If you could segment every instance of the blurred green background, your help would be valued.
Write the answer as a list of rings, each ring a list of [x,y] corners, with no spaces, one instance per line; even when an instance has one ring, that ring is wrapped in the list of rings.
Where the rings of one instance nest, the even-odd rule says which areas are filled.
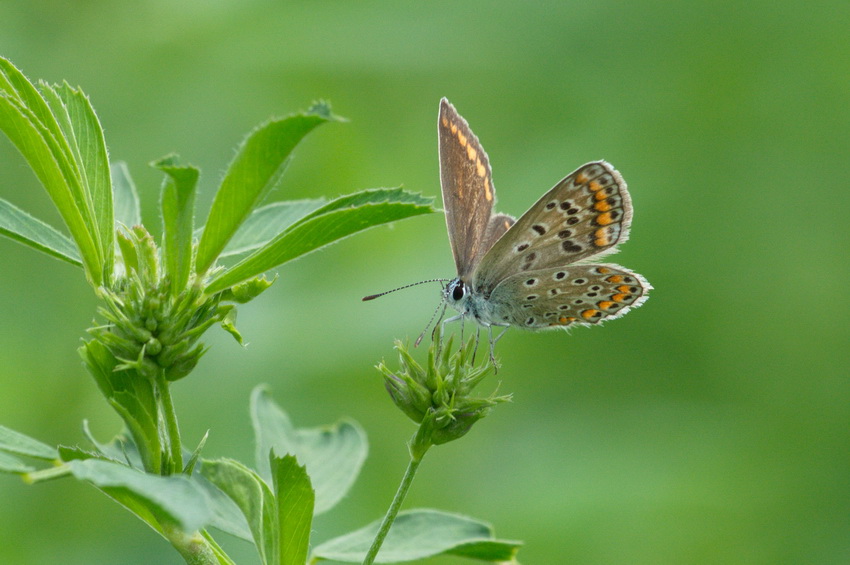
[[[848,149],[850,145],[850,2],[286,2],[221,0],[213,2],[0,2],[0,50],[32,79],[67,80],[89,94],[104,126],[112,159],[126,160],[141,192],[147,224],[158,227],[156,208],[160,175],[146,163],[174,150],[202,170],[199,216],[204,218],[212,191],[243,134],[268,117],[306,108],[316,98],[327,98],[349,123],[323,126],[298,148],[287,177],[272,199],[312,197],[401,184],[413,191],[439,195],[436,125],[438,100],[446,95],[468,120],[490,155],[501,211],[519,215],[555,182],[586,161],[604,158],[619,168],[629,185],[636,211],[631,238],[614,260],[645,275],[656,288],[646,306],[601,328],[533,334],[513,329],[498,345],[504,368],[489,383],[515,395],[461,441],[431,451],[406,503],[470,514],[493,523],[499,537],[525,540],[521,562],[541,564],[829,564],[850,562],[850,472],[847,293],[839,289],[848,272]],[[247,405],[250,389],[265,382],[300,426],[316,426],[350,415],[368,431],[372,450],[359,482],[337,509],[314,524],[314,541],[323,541],[381,516],[403,471],[412,424],[390,404],[373,364],[393,357],[392,339],[418,335],[439,300],[437,285],[425,285],[366,304],[359,297],[425,278],[454,276],[443,217],[432,214],[374,230],[280,269],[280,279],[265,296],[240,310],[239,327],[250,345],[243,349],[219,329],[208,332],[209,351],[194,375],[174,388],[186,443],[192,444],[210,429],[205,454],[253,460]],[[2,239],[0,286],[0,423],[52,443],[78,444],[85,417],[104,440],[119,427],[75,352],[97,305],[79,270]],[[0,564],[137,564],[182,562],[164,541],[94,489],[69,481],[26,487],[16,477],[0,476]],[[0,196],[58,225],[46,196],[14,148],[5,139],[0,144]],[[256,563],[247,543],[223,540],[239,562]]]

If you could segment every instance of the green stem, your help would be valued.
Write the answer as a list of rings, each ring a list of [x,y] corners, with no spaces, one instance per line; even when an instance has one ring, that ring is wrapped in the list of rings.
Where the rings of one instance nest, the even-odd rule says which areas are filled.
[[[213,553],[217,559],[219,565],[236,565],[223,550],[206,530],[201,530],[201,534],[210,546]]]
[[[159,371],[157,375],[157,382],[161,407],[165,421],[171,462],[169,472],[172,473],[179,473],[183,470],[182,453],[182,444],[175,410],[170,392],[170,383],[166,380],[164,371]]]
[[[426,451],[430,446],[430,442],[422,442],[422,434],[424,426],[420,426],[411,443],[411,458],[407,468],[393,500],[381,524],[378,532],[364,560],[362,565],[372,565],[390,529],[396,518]]]
[[[220,565],[222,562],[217,558],[213,548],[205,537],[200,532],[186,533],[173,526],[163,525],[163,534],[189,565]]]

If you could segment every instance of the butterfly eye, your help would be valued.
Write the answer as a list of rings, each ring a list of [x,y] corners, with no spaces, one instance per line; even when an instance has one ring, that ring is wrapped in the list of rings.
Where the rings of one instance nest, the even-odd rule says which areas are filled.
[[[452,296],[453,300],[458,301],[462,299],[465,293],[464,285],[462,281],[459,281],[452,291]]]

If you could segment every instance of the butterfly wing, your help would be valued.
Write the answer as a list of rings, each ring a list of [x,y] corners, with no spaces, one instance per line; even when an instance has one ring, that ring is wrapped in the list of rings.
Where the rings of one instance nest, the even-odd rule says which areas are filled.
[[[496,239],[510,226],[504,227],[504,220],[492,222],[491,216],[495,200],[491,171],[487,155],[465,121],[444,97],[440,103],[438,123],[439,151],[442,194],[449,238],[459,277],[467,281],[477,265],[494,241],[493,236],[498,233]]]
[[[513,275],[500,282],[491,293],[489,301],[500,314],[502,319],[492,321],[499,325],[511,325],[532,329],[543,329],[581,325],[594,325],[606,320],[618,318],[632,308],[640,306],[647,298],[651,285],[640,275],[613,264],[584,264],[538,270]]]
[[[536,202],[492,247],[481,260],[473,281],[475,291],[486,296],[503,280],[518,273],[558,267],[614,252],[618,244],[626,240],[632,216],[631,200],[622,176],[607,162],[597,161],[584,165],[559,182]]]

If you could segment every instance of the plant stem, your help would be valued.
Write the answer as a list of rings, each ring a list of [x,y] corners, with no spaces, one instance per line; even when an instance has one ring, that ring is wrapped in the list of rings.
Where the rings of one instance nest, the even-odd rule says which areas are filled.
[[[168,438],[168,443],[171,461],[169,473],[179,473],[183,470],[182,453],[182,444],[175,410],[170,392],[170,383],[166,380],[164,371],[159,371],[157,375],[157,382],[161,407],[165,421]]]
[[[381,524],[377,534],[363,562],[363,565],[371,565],[374,561],[389,531],[397,516],[403,502],[408,492],[422,459],[430,444],[423,449],[410,449],[411,457],[404,475],[393,500]],[[424,427],[420,426],[412,441],[412,445],[422,445],[420,435]]]
[[[210,546],[213,553],[218,560],[218,565],[236,565],[223,550],[206,530],[201,530],[201,534]]]
[[[216,556],[214,549],[201,533],[197,532],[189,533],[184,532],[173,526],[163,525],[163,533],[172,545],[184,559],[188,565],[219,565],[222,563]]]

